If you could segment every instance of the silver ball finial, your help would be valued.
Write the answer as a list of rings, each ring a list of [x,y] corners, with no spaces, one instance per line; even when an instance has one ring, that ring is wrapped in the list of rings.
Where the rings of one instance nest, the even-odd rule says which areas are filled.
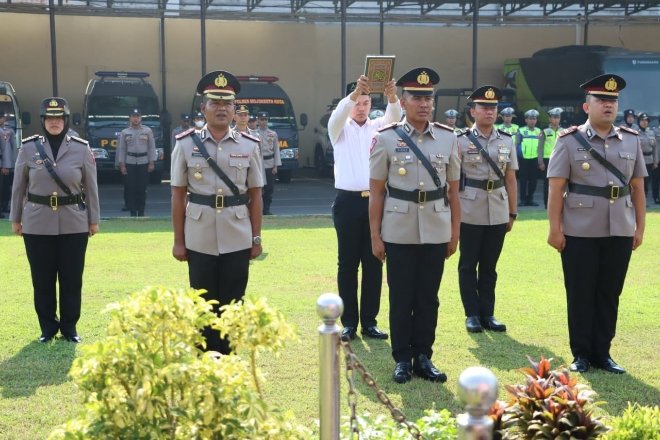
[[[344,308],[342,299],[337,294],[331,293],[323,293],[317,300],[317,312],[318,314],[324,322],[329,321],[335,322],[342,314]]]
[[[458,397],[464,404],[467,412],[474,417],[478,417],[486,415],[492,405],[497,399],[498,387],[498,382],[496,377],[489,369],[482,367],[469,367],[460,374],[458,381]]]

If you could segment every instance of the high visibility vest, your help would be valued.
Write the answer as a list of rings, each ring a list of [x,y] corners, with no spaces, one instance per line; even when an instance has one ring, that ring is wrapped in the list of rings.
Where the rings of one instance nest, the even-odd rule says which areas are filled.
[[[512,136],[518,133],[519,129],[519,125],[511,123],[511,125],[507,127],[502,124],[498,124],[495,126],[496,128],[506,132]]]
[[[519,134],[522,139],[521,145],[522,155],[524,159],[533,159],[538,157],[538,142],[541,131],[540,129],[535,127],[532,131],[526,126],[519,129]]]
[[[551,154],[554,149],[555,145],[557,141],[557,135],[561,127],[555,130],[548,126],[544,131],[545,140],[543,150],[543,158],[546,159],[550,158]]]

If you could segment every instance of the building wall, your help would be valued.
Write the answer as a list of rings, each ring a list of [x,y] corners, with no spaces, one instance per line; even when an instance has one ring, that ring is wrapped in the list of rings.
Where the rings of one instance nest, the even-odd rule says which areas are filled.
[[[207,70],[224,69],[236,74],[278,75],[281,85],[291,97],[296,113],[306,112],[309,117],[309,126],[301,132],[303,165],[312,165],[315,127],[330,101],[341,94],[340,24],[207,21]],[[150,71],[150,80],[160,96],[162,86],[159,43],[160,21],[149,18],[56,16],[57,57],[59,94],[69,100],[73,112],[81,112],[85,86],[96,70]],[[0,79],[13,83],[24,110],[32,113],[34,122],[24,131],[26,135],[39,131],[38,106],[41,99],[52,94],[49,16],[44,15],[0,13],[0,41],[4,41],[0,65]],[[441,87],[452,88],[471,87],[472,31],[471,27],[391,24],[384,27],[384,53],[396,55],[395,75],[400,75],[415,66],[427,66],[440,72]],[[479,27],[477,82],[502,85],[502,68],[504,59],[528,56],[541,48],[575,44],[578,32],[575,25],[557,26],[523,26]],[[175,122],[181,112],[189,111],[195,86],[201,75],[199,20],[167,19],[165,27],[167,106]],[[635,50],[660,51],[660,26],[633,26],[589,25],[589,44],[617,46]],[[364,55],[379,52],[379,28],[377,24],[347,24],[347,81],[353,81],[364,69]]]

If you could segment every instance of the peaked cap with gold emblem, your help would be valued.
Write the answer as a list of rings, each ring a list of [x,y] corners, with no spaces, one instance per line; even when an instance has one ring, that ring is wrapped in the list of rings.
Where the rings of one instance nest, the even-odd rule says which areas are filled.
[[[492,85],[485,85],[478,88],[472,92],[472,94],[468,97],[470,104],[479,104],[485,106],[497,106],[499,102],[502,98],[502,94],[501,90],[497,87]]]
[[[586,95],[591,95],[603,99],[615,100],[618,99],[619,92],[625,88],[626,84],[625,80],[620,76],[606,73],[591,79],[580,85],[580,87],[584,90]]]
[[[69,116],[70,114],[69,108],[66,99],[59,97],[50,97],[45,99],[41,102],[40,109],[40,117],[51,116]]]
[[[433,94],[433,86],[439,82],[439,75],[432,69],[425,67],[419,67],[409,71],[400,78],[395,84],[403,89],[402,90],[411,94],[421,96]]]
[[[244,113],[249,114],[249,109],[247,105],[242,104],[237,107],[235,112],[236,114],[240,114]]]
[[[198,83],[196,90],[197,94],[216,100],[233,100],[240,91],[241,87],[239,82],[235,76],[228,72],[219,70],[211,72],[202,77]]]

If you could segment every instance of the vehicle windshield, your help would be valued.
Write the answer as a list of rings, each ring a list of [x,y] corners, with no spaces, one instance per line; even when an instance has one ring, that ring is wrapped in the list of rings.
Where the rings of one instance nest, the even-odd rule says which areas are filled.
[[[605,72],[612,72],[624,78],[626,82],[626,87],[619,96],[619,111],[622,115],[623,110],[630,108],[634,109],[636,113],[645,112],[649,114],[652,118],[660,115],[660,88],[651,86],[657,79],[660,74],[660,57],[642,57],[636,58],[631,57],[619,58],[605,58],[603,67]]]
[[[143,122],[159,120],[159,109],[157,100],[152,97],[138,96],[94,96],[89,98],[88,109],[88,118],[91,123],[98,123],[122,121],[128,121],[129,115],[133,109],[138,108],[142,113]]]
[[[10,95],[0,95],[0,114],[3,113],[7,115],[5,122],[7,125],[15,129],[16,127],[16,119],[14,103]]]
[[[251,114],[256,114],[264,111],[268,113],[269,117],[269,127],[286,126],[288,127],[295,126],[296,122],[293,113],[292,107],[289,101],[278,98],[239,98],[235,100],[235,105],[247,105]]]

